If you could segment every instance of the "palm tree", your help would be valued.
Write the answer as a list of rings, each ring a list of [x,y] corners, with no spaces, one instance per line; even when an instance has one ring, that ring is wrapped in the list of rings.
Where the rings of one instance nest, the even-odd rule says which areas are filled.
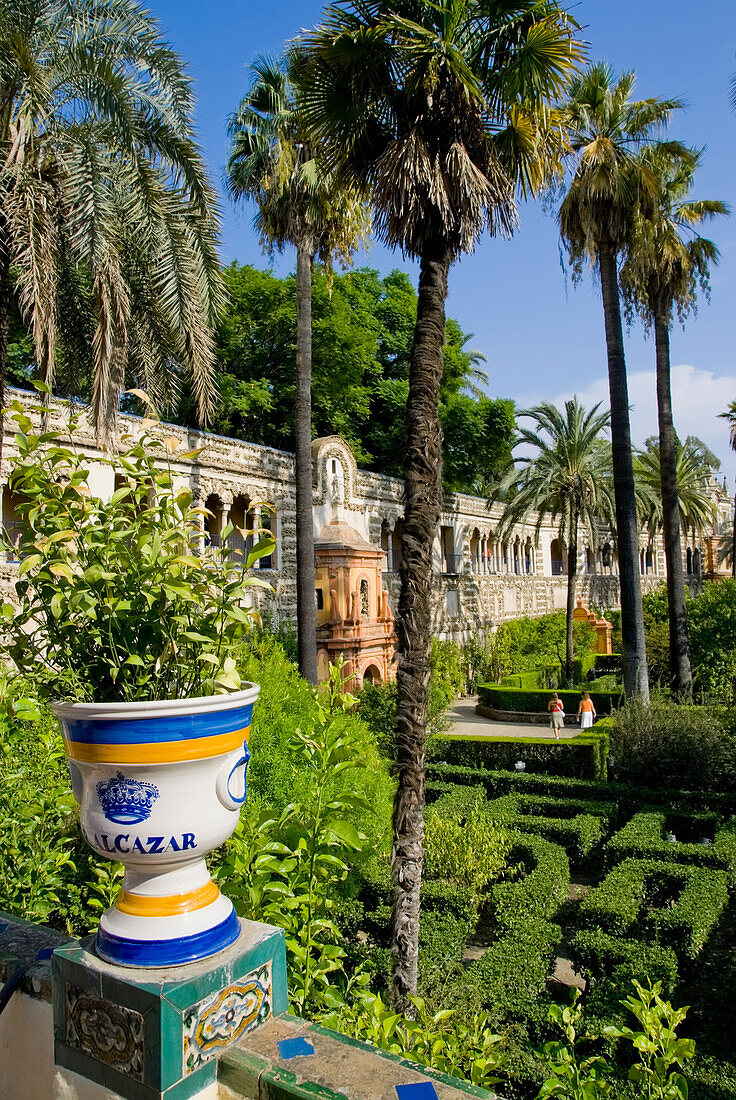
[[[192,131],[193,95],[181,62],[160,37],[155,21],[132,0],[0,0],[0,408],[6,373],[9,311],[14,292],[33,335],[38,370],[52,384],[58,349],[66,347],[66,355],[88,354],[91,360],[93,412],[98,435],[107,440],[114,434],[120,392],[129,378],[159,403],[171,402],[183,375],[191,380],[201,421],[205,424],[214,394],[213,328],[222,300],[217,244],[217,205]],[[65,321],[73,315],[90,321],[83,340]]]
[[[676,438],[675,453],[675,476],[678,488],[676,505],[678,512],[678,533],[701,535],[712,530],[717,520],[717,511],[713,495],[708,485],[712,470],[690,446],[681,444]],[[637,452],[635,460],[635,479],[638,487],[643,520],[652,538],[664,525],[665,506],[661,480],[662,463],[659,443],[654,443],[645,449]],[[682,549],[679,543],[679,558],[682,558]]]
[[[510,235],[516,226],[515,187],[529,193],[542,185],[559,150],[559,128],[553,125],[548,100],[563,93],[572,67],[582,58],[574,37],[576,26],[555,0],[519,0],[489,5],[457,0],[345,0],[327,6],[322,25],[304,37],[305,64],[302,76],[305,118],[338,172],[371,195],[377,232],[386,244],[420,261],[418,311],[411,357],[406,434],[405,494],[400,595],[397,622],[399,649],[396,731],[398,786],[394,808],[392,866],[395,886],[392,943],[394,957],[393,996],[398,1008],[412,1010],[407,997],[416,990],[421,882],[427,701],[430,666],[432,555],[441,506],[442,440],[438,413],[448,276],[451,264],[475,246],[485,228],[492,235]]]
[[[719,414],[720,419],[724,419],[728,422],[730,431],[730,446],[736,452],[736,401],[732,401],[727,410],[723,413]],[[732,542],[730,558],[731,564],[732,576],[736,579],[736,496],[734,499],[734,513],[732,535]]]
[[[656,479],[661,490],[661,504],[659,508],[665,550],[670,631],[670,671],[673,690],[680,695],[691,692],[692,674],[689,651],[680,519],[683,513],[683,490],[678,481],[678,462],[693,465],[678,441],[673,420],[670,363],[670,331],[675,307],[681,323],[695,306],[698,283],[707,293],[710,265],[718,261],[717,246],[697,233],[697,227],[715,216],[728,213],[727,204],[717,200],[693,200],[688,198],[702,153],[688,149],[685,156],[672,154],[668,148],[654,148],[642,158],[658,180],[658,202],[648,215],[637,215],[621,274],[622,289],[631,309],[640,313],[647,327],[654,327],[656,360],[660,474]]]
[[[504,501],[504,510],[497,530],[501,539],[514,528],[525,525],[533,516],[535,539],[546,521],[556,526],[560,540],[567,548],[567,585],[565,674],[568,683],[572,683],[574,666],[573,633],[579,533],[584,528],[593,547],[598,543],[598,524],[612,522],[614,511],[609,470],[610,462],[608,446],[602,446],[601,432],[610,426],[610,412],[600,412],[600,403],[588,411],[574,398],[565,403],[564,413],[551,404],[544,403],[518,414],[533,421],[533,427],[521,427],[515,447],[522,446],[531,450],[516,458],[496,487],[489,502]]]
[[[597,267],[602,291],[605,320],[611,416],[613,470],[620,577],[624,682],[626,693],[648,699],[648,682],[638,554],[638,529],[630,431],[628,390],[617,272],[618,257],[631,240],[634,210],[644,217],[652,215],[658,197],[657,180],[640,155],[680,103],[675,100],[630,100],[635,81],[633,73],[625,73],[617,80],[608,65],[598,62],[573,81],[568,101],[562,106],[562,118],[573,154],[571,179],[558,214],[561,235],[570,255],[574,276],[579,277],[586,260]]]
[[[314,144],[305,131],[287,61],[279,63],[265,57],[254,64],[252,85],[229,124],[231,147],[227,167],[228,188],[233,199],[252,198],[257,205],[256,224],[266,248],[282,250],[287,244],[296,248],[297,333],[296,342],[295,463],[297,550],[297,614],[299,670],[312,683],[317,683],[316,622],[312,493],[312,462],[311,367],[312,333],[311,308],[313,263],[316,255],[329,265],[336,252],[347,261],[368,230],[364,209],[353,188],[340,187],[315,154]]]

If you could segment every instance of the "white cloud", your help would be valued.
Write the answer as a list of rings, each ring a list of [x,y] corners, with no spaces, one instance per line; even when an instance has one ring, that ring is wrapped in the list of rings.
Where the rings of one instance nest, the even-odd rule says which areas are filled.
[[[712,371],[684,364],[672,367],[673,413],[678,434],[683,440],[689,435],[695,435],[702,439],[722,461],[722,472],[728,476],[730,488],[736,473],[736,456],[729,446],[729,433],[727,423],[717,418],[736,397],[736,377],[729,375],[716,376]],[[641,445],[647,437],[657,433],[656,376],[654,370],[630,372],[628,377],[632,439],[635,445]],[[579,401],[588,408],[600,401],[606,408],[609,403],[608,378],[604,377],[590,381],[584,388],[576,390]],[[553,402],[558,406],[574,394],[566,392],[554,397]]]

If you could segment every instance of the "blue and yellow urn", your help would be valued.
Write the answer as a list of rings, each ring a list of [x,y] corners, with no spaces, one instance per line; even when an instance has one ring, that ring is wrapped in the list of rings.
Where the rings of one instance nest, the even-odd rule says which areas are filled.
[[[241,929],[231,901],[222,895],[208,873],[204,857],[232,836],[247,792],[248,736],[259,687],[252,684],[237,693],[193,699],[116,704],[59,703],[52,706],[62,726],[74,794],[80,806],[81,829],[86,840],[98,854],[125,864],[123,887],[113,906],[102,915],[96,939],[97,953],[109,962],[131,967],[166,967],[187,963],[216,954],[236,940]]]

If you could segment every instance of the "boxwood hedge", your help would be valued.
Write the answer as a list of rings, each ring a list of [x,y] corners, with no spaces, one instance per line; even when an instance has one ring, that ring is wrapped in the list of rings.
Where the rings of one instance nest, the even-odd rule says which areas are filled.
[[[606,865],[610,867],[628,858],[639,858],[723,869],[727,871],[732,886],[736,889],[736,817],[724,823],[716,814],[653,810],[638,813],[613,836],[606,846],[605,855]],[[686,823],[691,826],[691,830],[707,833],[715,829],[715,840],[709,845],[687,842],[668,842],[665,838],[665,830],[670,829],[676,837]]]
[[[487,904],[488,911],[498,927],[509,930],[522,926],[532,919],[547,918],[551,917],[566,898],[570,874],[568,857],[559,845],[537,836],[514,832],[512,836],[512,847],[508,857],[509,866],[521,865],[523,869],[522,876],[512,881],[496,883],[490,888]]]
[[[531,918],[514,926],[513,930],[493,943],[482,957],[468,969],[467,978],[477,987],[484,1008],[491,1018],[493,1026],[501,1026],[510,1021],[517,1020],[542,1024],[547,1014],[547,1002],[543,996],[546,988],[546,982],[561,936],[560,926],[543,919]]]
[[[727,792],[689,791],[640,787],[633,784],[574,778],[569,776],[549,775],[531,771],[518,772],[510,770],[472,766],[437,761],[428,764],[427,775],[432,780],[463,785],[483,785],[490,798],[512,793],[530,793],[586,800],[616,802],[618,809],[618,820],[622,822],[645,807],[662,805],[665,801],[670,810],[684,813],[712,812],[724,816],[736,814],[736,794]]]
[[[623,963],[630,964],[639,980],[662,981],[665,996],[670,996],[674,993],[678,980],[678,965],[677,956],[673,949],[632,939],[625,939],[611,935],[599,929],[588,929],[577,932],[571,943],[573,962],[595,980],[613,976],[617,968]]]
[[[578,813],[572,817],[555,817],[544,814],[527,813],[520,796],[508,795],[495,800],[489,804],[491,814],[504,824],[517,831],[541,836],[563,847],[573,867],[578,870],[605,838],[606,832],[603,818],[592,813]]]
[[[484,706],[503,711],[516,711],[524,713],[546,713],[551,694],[550,689],[522,689],[494,683],[480,683],[478,687],[479,703]],[[589,692],[596,711],[600,715],[609,715],[623,700],[623,689],[612,691],[596,691],[594,688]],[[581,690],[559,690],[557,693],[563,704],[566,714],[576,714],[581,697]]]
[[[445,734],[435,738],[432,749],[434,762],[494,769],[511,770],[519,758],[524,761],[528,771],[584,779],[600,779],[606,776],[608,745],[607,734],[594,728],[587,734],[579,734],[573,739],[556,740],[548,737],[512,737],[489,734],[467,735]]]
[[[580,926],[599,928],[613,935],[634,937],[672,947],[681,961],[697,957],[728,901],[728,879],[725,871],[717,869],[664,863],[654,860],[626,859],[611,870],[601,884],[581,901],[579,909]]]

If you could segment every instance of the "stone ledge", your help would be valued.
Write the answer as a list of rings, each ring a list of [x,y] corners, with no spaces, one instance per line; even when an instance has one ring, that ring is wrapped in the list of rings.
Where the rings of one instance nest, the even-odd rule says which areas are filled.
[[[405,1058],[384,1052],[371,1045],[289,1015],[281,1015],[268,1021],[260,1028],[237,1043],[221,1056],[218,1067],[218,1082],[223,1100],[366,1100],[397,1100],[396,1086],[432,1082],[439,1100],[498,1100],[495,1094],[443,1073],[428,1069]],[[279,1054],[279,1041],[303,1039],[314,1048],[313,1053],[284,1058]]]
[[[47,958],[34,962],[39,952],[45,949],[54,949],[73,942],[73,938],[43,925],[30,923],[0,910],[0,987],[21,967],[31,964],[18,989],[31,997],[50,1002],[52,998],[51,959]]]

